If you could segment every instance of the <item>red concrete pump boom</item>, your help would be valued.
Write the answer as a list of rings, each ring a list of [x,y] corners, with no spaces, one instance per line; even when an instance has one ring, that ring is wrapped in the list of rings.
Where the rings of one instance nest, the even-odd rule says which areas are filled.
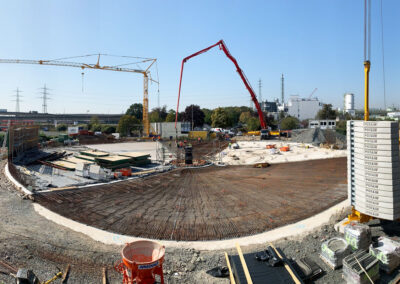
[[[184,58],[182,61],[180,77],[179,89],[177,107],[176,113],[175,128],[177,124],[179,104],[181,88],[183,71],[184,63],[191,58],[206,52],[211,49],[218,46],[224,51],[225,55],[233,62],[236,68],[238,73],[250,94],[253,101],[256,107],[259,116],[260,124],[262,129],[266,129],[266,122],[265,124],[263,113],[256,97],[255,93],[250,84],[244,73],[239,66],[235,58],[231,54],[227,48],[223,40],[217,41],[217,43],[197,52],[189,56]]]

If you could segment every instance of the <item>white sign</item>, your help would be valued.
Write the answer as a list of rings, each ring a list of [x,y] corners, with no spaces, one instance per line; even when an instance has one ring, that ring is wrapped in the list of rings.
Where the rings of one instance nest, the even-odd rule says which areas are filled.
[[[66,133],[71,134],[78,134],[79,130],[79,127],[68,127],[68,132]]]

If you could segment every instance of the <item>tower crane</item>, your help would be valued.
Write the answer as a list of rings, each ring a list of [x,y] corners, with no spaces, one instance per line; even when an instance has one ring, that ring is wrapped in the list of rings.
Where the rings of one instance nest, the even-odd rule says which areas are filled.
[[[308,99],[312,99],[311,98],[318,89],[319,88],[315,88],[311,93],[308,98]]]
[[[189,56],[185,57],[182,61],[180,77],[178,97],[177,108],[176,112],[175,129],[177,124],[180,96],[182,80],[183,70],[184,64],[191,58],[206,52],[211,49],[217,46],[222,50],[228,58],[232,61],[236,68],[236,70],[241,78],[246,88],[249,92],[257,110],[260,122],[261,127],[264,131],[267,127],[266,125],[263,114],[255,93],[250,84],[250,83],[242,70],[239,66],[235,58],[232,56],[223,40],[217,41],[217,43],[199,51]]]
[[[143,75],[143,126],[144,132],[147,137],[150,135],[150,126],[148,114],[148,86],[149,80],[158,84],[159,82],[151,78],[150,72],[149,70],[156,61],[158,59],[152,58],[139,58],[142,59],[138,62],[131,63],[112,66],[100,66],[100,56],[105,54],[95,54],[98,56],[96,64],[92,64],[55,60],[32,60],[10,59],[0,59],[0,63],[17,64],[33,64],[49,66],[73,67],[82,69],[82,71],[85,69],[90,69],[103,70],[124,72],[133,73],[139,73]],[[149,63],[148,67],[144,69],[134,69],[130,68],[120,67],[124,65],[137,64],[140,63]],[[90,55],[80,56],[70,58],[84,57],[93,56],[94,54]]]

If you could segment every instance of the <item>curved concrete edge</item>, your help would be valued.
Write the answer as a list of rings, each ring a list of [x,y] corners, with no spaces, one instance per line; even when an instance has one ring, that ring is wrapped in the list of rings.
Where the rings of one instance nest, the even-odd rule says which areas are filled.
[[[5,174],[6,176],[14,185],[15,186],[25,194],[30,195],[32,195],[32,192],[27,189],[14,178],[9,171],[8,163],[6,163],[5,168]]]
[[[293,224],[288,225],[281,227],[262,233],[250,236],[238,238],[212,241],[177,241],[157,240],[167,247],[178,248],[193,248],[199,250],[217,250],[234,248],[237,243],[242,246],[257,244],[261,244],[269,242],[277,241],[284,238],[292,238],[302,236],[323,225],[329,222],[331,216],[337,213],[343,212],[344,209],[349,206],[349,201],[345,200],[318,214]],[[86,235],[96,241],[111,245],[123,245],[129,242],[140,240],[150,240],[152,239],[141,238],[117,234],[98,229],[69,219],[49,210],[39,204],[34,203],[34,208],[36,212],[47,219],[72,230]]]
[[[199,250],[217,250],[234,248],[237,243],[242,246],[272,242],[285,238],[292,238],[302,236],[323,225],[329,222],[331,216],[335,214],[343,211],[346,207],[351,206],[349,200],[345,200],[313,216],[293,224],[291,224],[258,234],[249,236],[231,239],[210,241],[178,241],[156,240],[168,247],[177,248],[193,248]],[[86,235],[96,241],[111,245],[123,245],[129,242],[140,240],[150,240],[152,239],[134,237],[113,233],[90,226],[71,220],[52,211],[37,203],[33,203],[33,207],[36,212],[47,219],[72,230]],[[32,195],[32,193],[16,180],[12,176],[6,163],[5,170],[6,177],[20,190],[27,195]]]

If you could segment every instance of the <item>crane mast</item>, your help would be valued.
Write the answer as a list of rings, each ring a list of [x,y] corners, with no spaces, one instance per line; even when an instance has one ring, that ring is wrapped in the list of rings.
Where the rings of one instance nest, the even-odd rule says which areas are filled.
[[[206,52],[214,47],[219,46],[224,52],[227,57],[232,61],[235,66],[238,73],[250,95],[253,102],[257,110],[260,122],[261,128],[266,130],[266,125],[263,114],[255,93],[243,71],[239,66],[235,58],[231,54],[225,44],[223,40],[217,41],[217,43],[197,52],[191,55],[186,57],[182,60],[180,78],[178,96],[177,108],[176,112],[175,129],[177,124],[180,97],[182,80],[184,64],[191,58]]]
[[[31,60],[9,59],[0,59],[0,63],[13,64],[32,64],[50,66],[75,67],[75,68],[88,69],[104,70],[113,71],[133,73],[139,73],[143,75],[143,128],[144,132],[147,137],[150,135],[150,124],[148,114],[148,86],[149,80],[158,84],[158,81],[154,80],[150,77],[150,73],[149,69],[156,61],[156,59],[148,58],[145,59],[141,62],[151,62],[149,66],[145,70],[128,68],[124,67],[114,66],[101,66],[99,62],[100,60],[100,53],[96,64],[92,64],[73,62],[64,61],[56,60]]]

